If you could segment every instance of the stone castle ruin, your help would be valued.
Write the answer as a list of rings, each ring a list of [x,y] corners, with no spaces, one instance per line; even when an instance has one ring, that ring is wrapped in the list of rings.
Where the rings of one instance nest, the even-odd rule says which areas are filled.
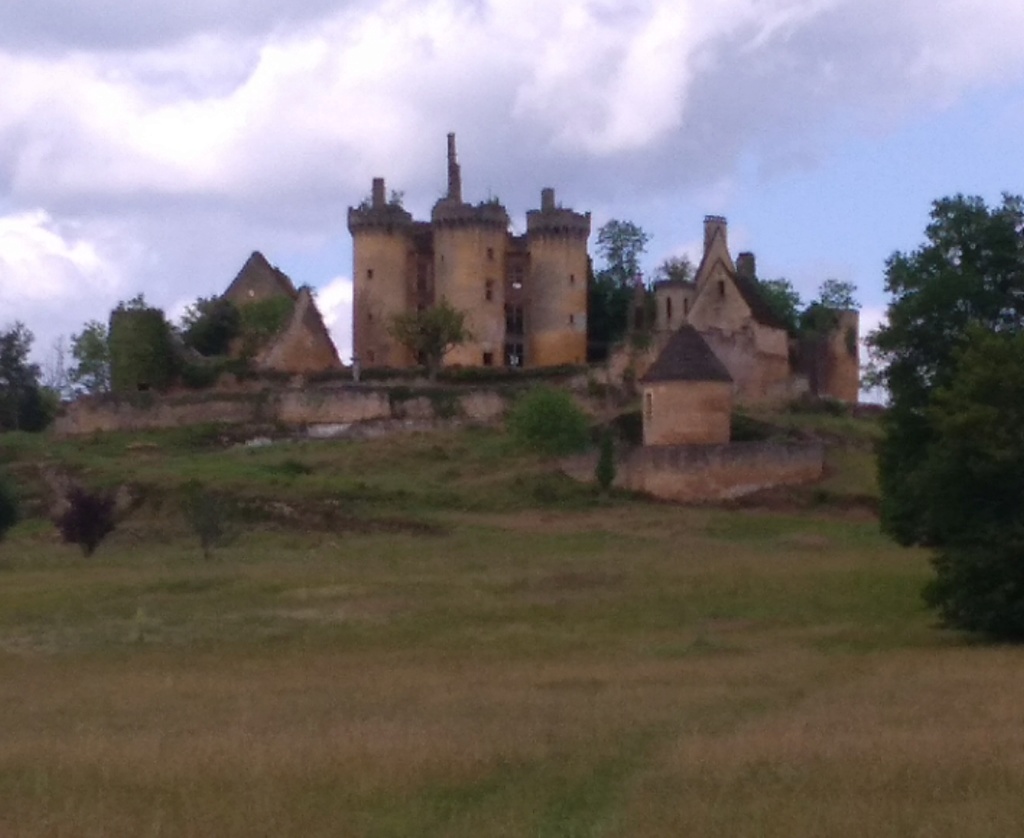
[[[726,218],[708,215],[704,221],[704,252],[693,281],[667,280],[654,283],[654,319],[651,344],[644,354],[630,356],[634,373],[642,376],[680,328],[688,325],[697,331],[732,378],[735,401],[741,405],[777,405],[805,395],[853,403],[857,402],[860,384],[858,311],[823,310],[821,331],[798,339],[790,335],[784,324],[767,303],[759,290],[754,253],[740,253],[734,263],[728,249]],[[620,352],[620,361],[629,354]]]
[[[374,178],[370,200],[348,210],[348,226],[353,238],[354,270],[353,354],[364,367],[409,368],[420,362],[388,332],[395,315],[428,307],[442,299],[464,313],[471,340],[451,350],[444,362],[449,365],[495,367],[543,367],[586,362],[589,215],[558,206],[553,188],[542,189],[540,208],[527,212],[527,234],[516,236],[509,231],[509,216],[504,206],[495,200],[473,204],[463,201],[461,170],[456,158],[455,134],[448,134],[448,192],[435,203],[429,221],[416,220],[396,202],[386,201],[384,178]]]

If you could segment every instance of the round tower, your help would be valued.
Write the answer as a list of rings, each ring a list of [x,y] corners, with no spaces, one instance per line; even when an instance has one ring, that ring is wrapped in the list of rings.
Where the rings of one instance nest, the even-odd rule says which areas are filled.
[[[587,284],[588,268],[587,241],[590,231],[590,213],[581,214],[556,205],[554,189],[545,188],[541,196],[541,209],[527,212],[527,239],[530,261],[526,306],[526,365],[530,367],[585,363],[587,348]]]
[[[505,259],[508,237],[509,217],[504,207],[496,200],[473,205],[462,202],[461,173],[456,159],[455,136],[448,134],[448,194],[435,204],[431,215],[434,255],[434,297],[437,302],[444,299],[455,309],[464,313],[466,327],[471,337],[464,343],[452,349],[445,358],[445,365],[496,366],[504,364],[505,302]]]
[[[409,352],[391,337],[389,327],[394,316],[408,311],[412,305],[408,262],[409,240],[413,224],[411,215],[397,203],[390,203],[386,200],[384,178],[374,178],[371,199],[358,207],[348,209],[348,226],[353,238],[353,356],[365,367],[405,367],[416,363]]]

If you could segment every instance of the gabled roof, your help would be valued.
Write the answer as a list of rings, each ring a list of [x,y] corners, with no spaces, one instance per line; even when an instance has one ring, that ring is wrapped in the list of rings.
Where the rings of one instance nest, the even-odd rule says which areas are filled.
[[[787,326],[768,304],[763,295],[756,280],[751,279],[739,273],[731,272],[730,276],[755,320],[762,325],[779,330],[788,331]]]
[[[722,363],[694,327],[684,323],[672,336],[662,351],[644,375],[640,378],[640,383],[648,383],[670,381],[714,381],[731,382],[732,378]]]
[[[270,264],[259,251],[254,251],[250,256],[234,280],[230,284],[222,296],[228,299],[245,298],[247,289],[267,289],[271,294],[278,293],[285,295],[294,300],[298,295],[296,288],[286,274]]]

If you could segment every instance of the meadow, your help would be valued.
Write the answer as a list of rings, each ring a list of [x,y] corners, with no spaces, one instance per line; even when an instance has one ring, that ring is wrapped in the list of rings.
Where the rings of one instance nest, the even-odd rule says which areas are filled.
[[[824,484],[764,502],[732,507],[681,507],[624,495],[603,496],[553,474],[550,464],[511,451],[498,430],[448,430],[370,441],[297,442],[258,448],[229,445],[217,429],[66,441],[24,436],[0,437],[0,460],[19,481],[29,515],[0,547],[0,836],[706,836],[1006,836],[1024,822],[1024,655],[1016,648],[984,646],[937,628],[919,598],[929,568],[924,552],[898,548],[880,534],[871,507],[870,429],[838,428]],[[90,559],[60,542],[45,516],[43,470],[65,468],[96,485],[132,484],[137,497],[134,510]],[[230,503],[233,538],[205,561],[179,510],[178,491],[192,479]]]

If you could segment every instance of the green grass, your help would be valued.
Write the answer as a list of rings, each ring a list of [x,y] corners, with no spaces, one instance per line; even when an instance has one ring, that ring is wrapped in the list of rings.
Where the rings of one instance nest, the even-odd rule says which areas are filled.
[[[975,647],[935,628],[918,595],[929,572],[925,553],[899,549],[882,537],[870,516],[838,502],[770,509],[686,508],[615,496],[607,500],[551,476],[549,465],[510,451],[499,433],[476,431],[427,434],[370,442],[297,443],[255,450],[210,444],[215,435],[151,435],[41,444],[37,438],[0,439],[4,454],[36,500],[38,462],[60,463],[93,481],[137,481],[149,499],[87,560],[36,517],[18,525],[0,550],[0,833],[23,836],[793,836],[1009,836],[1024,817],[1024,721],[1020,708],[1024,663],[1018,649]],[[196,477],[241,503],[274,499],[295,511],[291,519],[246,506],[234,540],[205,562],[175,503],[175,488]],[[831,492],[859,493],[859,446],[837,459]],[[318,514],[332,498],[341,504],[334,517]]]

